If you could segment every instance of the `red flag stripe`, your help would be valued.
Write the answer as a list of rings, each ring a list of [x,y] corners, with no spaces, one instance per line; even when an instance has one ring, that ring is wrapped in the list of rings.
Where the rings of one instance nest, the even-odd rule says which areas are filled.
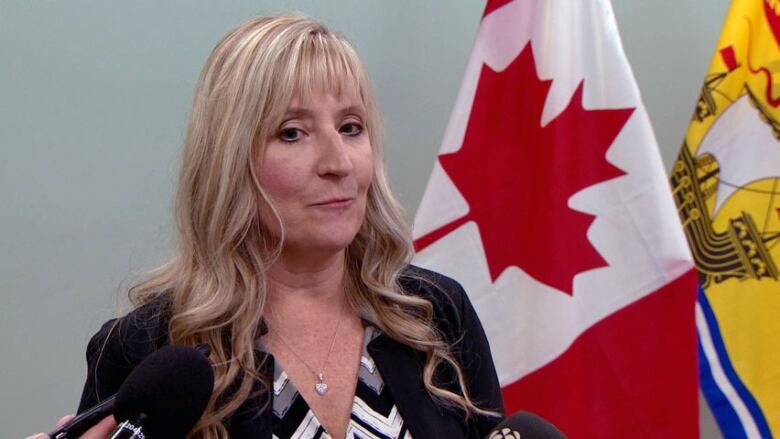
[[[567,436],[574,438],[658,438],[698,438],[698,428],[697,381],[697,364],[695,347],[696,331],[693,317],[697,280],[696,270],[692,270],[651,294],[606,318],[581,334],[567,351],[551,363],[503,389],[507,413],[523,410],[534,412],[556,424]]]

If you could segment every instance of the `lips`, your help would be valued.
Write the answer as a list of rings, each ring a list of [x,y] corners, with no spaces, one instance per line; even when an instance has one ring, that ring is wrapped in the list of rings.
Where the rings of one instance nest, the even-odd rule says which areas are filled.
[[[329,199],[317,202],[311,204],[312,207],[331,207],[336,208],[349,206],[354,200],[354,197],[335,197]]]

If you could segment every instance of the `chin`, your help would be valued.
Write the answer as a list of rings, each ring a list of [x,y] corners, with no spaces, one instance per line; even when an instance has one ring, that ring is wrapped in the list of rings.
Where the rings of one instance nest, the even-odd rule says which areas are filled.
[[[310,253],[334,254],[345,250],[352,242],[357,234],[357,230],[353,231],[339,230],[324,233],[297,237],[287,236],[285,246]]]
[[[348,236],[338,237],[333,236],[328,239],[321,242],[316,246],[324,250],[328,250],[334,253],[347,249],[353,241],[356,235],[357,234],[353,234]]]

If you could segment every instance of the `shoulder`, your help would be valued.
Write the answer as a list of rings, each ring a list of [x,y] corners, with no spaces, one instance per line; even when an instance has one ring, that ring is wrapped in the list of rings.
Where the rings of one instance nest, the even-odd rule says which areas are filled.
[[[169,319],[169,309],[167,300],[162,296],[152,301],[136,308],[124,316],[107,321],[88,343],[87,355],[101,353],[109,356],[111,360],[134,366],[154,350],[167,343],[167,323]]]
[[[465,293],[461,285],[455,280],[443,274],[424,268],[409,264],[404,268],[399,277],[399,280],[403,288],[409,293],[417,293],[422,296],[435,300],[440,300],[446,297],[457,300]]]
[[[152,352],[169,343],[167,329],[170,312],[167,299],[163,295],[149,303],[138,307],[124,316],[107,321],[91,338],[86,349],[87,373],[85,385],[80,404],[79,412],[90,407],[105,398],[115,393],[132,369]]]
[[[458,332],[462,330],[464,319],[470,317],[472,307],[467,294],[459,282],[447,276],[437,272],[412,265],[408,265],[404,270],[399,278],[399,282],[402,289],[406,294],[415,295],[431,302],[434,314],[434,321],[440,329],[448,333]]]

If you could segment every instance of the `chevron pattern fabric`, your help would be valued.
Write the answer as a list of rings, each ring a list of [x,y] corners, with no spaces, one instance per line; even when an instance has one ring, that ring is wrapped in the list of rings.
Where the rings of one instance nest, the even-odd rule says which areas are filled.
[[[367,325],[362,356],[350,420],[346,435],[347,439],[411,439],[411,435],[406,427],[390,393],[366,348],[369,342],[379,334],[379,330]],[[273,434],[274,439],[330,439],[331,437],[321,424],[304,399],[299,393],[279,363],[274,363],[273,404],[274,419]]]

